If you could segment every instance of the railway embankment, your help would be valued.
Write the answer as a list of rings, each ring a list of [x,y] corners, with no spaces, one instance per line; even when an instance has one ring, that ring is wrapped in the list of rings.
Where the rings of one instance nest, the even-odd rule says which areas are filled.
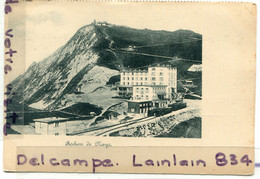
[[[176,126],[182,122],[187,121],[193,118],[200,117],[201,117],[201,114],[200,109],[196,108],[188,108],[181,110],[179,110],[176,114],[176,112],[168,114],[163,116],[157,117],[150,121],[145,122],[131,125],[129,128],[116,131],[109,134],[109,136],[113,136],[132,137],[153,137],[158,136],[162,134],[170,133],[175,127]]]

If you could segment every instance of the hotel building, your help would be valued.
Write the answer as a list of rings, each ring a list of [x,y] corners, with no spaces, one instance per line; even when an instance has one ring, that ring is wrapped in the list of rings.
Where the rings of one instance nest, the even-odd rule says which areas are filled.
[[[117,88],[119,96],[124,97],[132,97],[128,102],[128,112],[133,113],[147,113],[150,108],[157,107],[163,107],[173,100],[173,93],[177,93],[177,68],[173,67],[169,65],[161,65],[160,64],[153,66],[149,66],[147,70],[128,70],[121,71],[120,76],[120,84]]]

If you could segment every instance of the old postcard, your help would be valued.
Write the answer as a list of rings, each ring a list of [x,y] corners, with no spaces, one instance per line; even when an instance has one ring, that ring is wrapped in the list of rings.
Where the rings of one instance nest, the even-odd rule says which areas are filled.
[[[149,173],[216,174],[237,174],[248,175],[254,173],[254,135],[256,28],[256,5],[251,3],[146,2],[109,2],[53,0],[7,0],[5,6],[5,67],[5,78],[4,171],[63,172]]]

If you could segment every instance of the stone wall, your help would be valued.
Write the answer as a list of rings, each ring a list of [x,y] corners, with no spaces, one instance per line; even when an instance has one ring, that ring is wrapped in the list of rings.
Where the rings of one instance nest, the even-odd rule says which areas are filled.
[[[116,136],[135,137],[152,137],[157,136],[163,133],[167,133],[172,130],[175,126],[181,122],[188,120],[195,117],[201,117],[200,113],[200,109],[193,109],[191,110],[186,110],[174,115],[169,114],[161,117],[158,117],[151,121],[141,124],[135,126],[131,128],[118,131],[110,134],[110,136]]]

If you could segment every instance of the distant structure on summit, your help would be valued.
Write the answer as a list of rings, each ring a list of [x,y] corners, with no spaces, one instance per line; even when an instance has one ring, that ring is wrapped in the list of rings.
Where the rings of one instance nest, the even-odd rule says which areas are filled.
[[[105,21],[98,22],[94,19],[93,23],[91,24],[101,26],[105,26],[110,25]]]

